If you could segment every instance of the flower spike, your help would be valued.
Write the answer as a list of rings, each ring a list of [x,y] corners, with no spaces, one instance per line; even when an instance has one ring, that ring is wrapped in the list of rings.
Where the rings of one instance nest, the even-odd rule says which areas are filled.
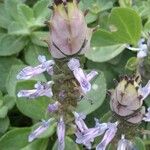
[[[39,96],[43,96],[52,97],[53,95],[51,87],[53,83],[54,82],[50,81],[46,83],[38,82],[35,84],[35,89],[31,90],[23,90],[19,91],[17,95],[18,97],[22,97],[33,98],[33,99],[39,97]]]
[[[34,67],[28,66],[23,69],[22,70],[17,76],[17,79],[20,80],[26,80],[32,78],[32,77],[40,74],[46,71],[51,75],[53,73],[53,69],[54,61],[52,60],[46,61],[46,57],[45,56],[41,56],[41,54],[38,58],[38,59],[41,64],[36,67]]]

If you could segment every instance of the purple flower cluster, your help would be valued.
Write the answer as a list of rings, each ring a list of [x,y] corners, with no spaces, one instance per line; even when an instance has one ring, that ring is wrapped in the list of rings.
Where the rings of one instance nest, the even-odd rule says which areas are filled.
[[[85,73],[80,67],[80,63],[78,59],[72,58],[68,61],[68,68],[73,74],[76,80],[78,81],[82,91],[85,94],[91,90],[91,86],[90,81],[98,74],[96,71],[92,71],[88,74]],[[52,60],[47,61],[45,57],[46,56],[39,56],[38,59],[39,60],[41,64],[36,67],[31,67],[29,66],[25,68],[17,75],[17,79],[20,80],[26,80],[37,75],[46,71],[48,74],[52,75],[53,73],[53,65],[56,63]],[[52,97],[53,95],[52,87],[54,83],[53,81],[50,81],[46,82],[38,82],[34,85],[34,89],[28,90],[22,90],[17,93],[18,97],[24,97],[32,99],[42,96]],[[65,117],[61,116],[57,123],[58,146],[58,150],[64,150],[65,144],[65,123],[64,118]],[[39,127],[32,132],[29,136],[28,141],[31,142],[35,139],[39,137],[41,134],[47,130],[51,123],[51,119],[47,120],[49,121],[42,121]],[[78,113],[74,112],[73,113],[75,117],[75,122],[78,127],[82,133],[83,133],[82,129],[86,130],[86,133],[93,136],[90,132],[93,132],[92,129],[88,129],[85,124],[83,120],[84,116],[80,116]],[[58,101],[57,101],[52,104],[48,104],[48,112],[52,113],[58,110],[61,105]],[[77,136],[77,143],[82,143],[84,144],[84,137],[82,137],[83,141],[83,142],[80,141],[82,140],[78,136],[79,131],[78,130],[76,134]],[[94,137],[90,137],[94,140]],[[89,139],[90,141],[91,143],[91,139]]]
[[[84,120],[86,116],[82,114],[77,114],[79,113],[74,112],[76,127],[77,125],[76,134],[76,138],[77,136],[76,143],[85,145],[87,149],[91,149],[92,148],[92,144],[91,144],[94,140],[95,138],[104,134],[104,136],[101,142],[97,145],[96,150],[105,150],[107,146],[115,136],[115,135],[117,131],[117,126],[119,123],[120,122],[110,123],[111,122],[105,123],[99,123],[98,119],[95,119],[96,125],[95,123],[95,127],[91,128],[88,128],[84,121]]]

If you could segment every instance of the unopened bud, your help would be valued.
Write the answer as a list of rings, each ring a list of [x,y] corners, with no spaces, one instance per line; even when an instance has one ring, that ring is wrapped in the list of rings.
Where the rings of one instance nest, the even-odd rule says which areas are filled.
[[[62,58],[76,54],[82,54],[89,49],[92,30],[88,28],[86,23],[85,20],[84,15],[81,10],[80,11],[77,5],[78,2],[76,0],[68,1],[68,0],[64,2],[65,1],[56,0],[55,3],[54,7],[53,14],[50,21],[51,28],[50,35],[51,33],[50,45],[50,49],[51,53],[54,58]]]
[[[113,112],[115,112],[117,115],[129,118],[127,121],[133,123],[138,123],[142,121],[143,115],[145,112],[144,108],[143,110],[142,107],[143,101],[142,97],[143,97],[139,91],[139,88],[140,86],[136,76],[135,78],[125,77],[119,82],[115,90],[112,92],[111,97],[110,105]]]

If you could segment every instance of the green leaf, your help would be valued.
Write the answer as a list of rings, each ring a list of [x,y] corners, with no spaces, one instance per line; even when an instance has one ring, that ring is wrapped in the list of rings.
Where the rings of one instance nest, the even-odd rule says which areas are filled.
[[[3,37],[0,42],[0,56],[9,56],[13,54],[15,54],[19,52],[24,48],[27,43],[27,39],[26,38],[21,36],[20,37],[16,36],[7,35],[3,36]]]
[[[11,19],[9,15],[8,14],[8,13],[5,9],[4,4],[0,3],[0,27],[7,29],[8,25],[11,23]]]
[[[135,71],[137,69],[138,65],[138,61],[137,57],[131,57],[128,61],[125,67],[126,68],[132,71]]]
[[[37,32],[33,32],[31,36],[31,39],[32,43],[33,43],[39,46],[43,46],[47,48],[48,46],[48,44],[43,40],[48,40],[48,38],[49,32],[41,31],[43,32],[37,31],[39,32],[35,31]]]
[[[98,30],[97,32],[93,33],[92,40],[91,42],[92,46],[101,47],[102,46],[106,46],[118,44],[119,42],[118,43],[116,39],[115,41],[115,39],[112,34],[113,33],[103,30]]]
[[[39,139],[41,140],[36,140],[33,142],[29,144],[23,148],[20,149],[23,150],[46,150],[48,142],[48,139]]]
[[[109,60],[110,60],[118,55],[125,49],[125,45],[119,44],[120,45],[115,45],[100,47],[92,47],[92,49],[85,54],[87,58],[95,62],[105,62]]]
[[[119,5],[122,7],[132,7],[132,0],[119,0]]]
[[[22,62],[18,59],[17,59],[14,57],[0,57],[0,73],[1,71],[0,76],[0,91],[1,89],[3,93],[4,92],[6,91],[5,86],[7,77],[11,67],[12,67],[12,65],[18,64],[22,64]]]
[[[18,5],[22,4],[22,1],[20,0],[6,0],[4,1],[5,5],[5,8],[6,10],[9,14],[14,20],[18,20],[18,15],[19,17],[18,10],[17,9]]]
[[[8,129],[10,122],[8,117],[5,118],[1,119],[0,120],[0,133],[3,133]]]
[[[8,107],[6,106],[2,106],[0,109],[0,118],[5,118],[7,115],[8,111]]]
[[[16,97],[16,88],[17,82],[19,82],[16,78],[18,72],[19,72],[24,68],[27,66],[23,65],[13,65],[10,69],[6,82],[6,89],[10,97],[11,96]]]
[[[5,105],[8,109],[9,110],[10,110],[14,107],[15,103],[15,98],[8,95],[7,95],[3,97],[3,105]]]
[[[149,20],[145,23],[144,28],[143,30],[146,32],[149,32],[150,30],[150,20]]]
[[[72,150],[70,149],[75,150],[80,150],[78,146],[71,138],[67,137],[65,137],[65,150]],[[52,149],[53,150],[58,150],[58,149],[57,146],[58,148],[57,144],[58,146],[57,142],[58,141],[56,141]]]
[[[50,5],[50,0],[41,0],[37,2],[33,7],[34,15],[36,19],[36,24],[41,26],[45,25],[44,24],[45,19],[49,17],[50,13],[49,8],[48,10],[48,5]]]
[[[85,9],[90,8],[90,11],[97,13],[100,12],[107,10],[113,7],[113,2],[114,4],[115,0],[106,0],[108,1],[104,0],[87,0],[89,1],[85,0],[82,0],[84,5],[84,7]]]
[[[24,68],[27,66],[24,65],[13,65],[10,70],[9,73],[9,74],[6,81],[6,88],[9,95],[10,96],[16,97],[16,86],[19,81],[20,83],[20,80],[17,80],[16,77],[19,72]],[[39,80],[42,81],[46,81],[45,77],[42,73],[41,75],[37,76],[31,79],[37,81]]]
[[[43,55],[46,56],[47,60],[50,59],[50,52],[46,48],[34,45],[29,45],[29,46],[24,52],[25,59],[28,64],[33,65],[38,65],[39,64],[38,57],[39,55]]]
[[[34,19],[33,9],[28,6],[29,5],[22,4],[18,6],[18,11],[23,18],[21,19],[24,19],[26,22],[31,23],[32,23],[32,22]]]
[[[144,143],[141,138],[137,137],[135,139],[135,144],[138,150],[146,150],[145,147]]]
[[[82,99],[78,105],[78,106],[76,110],[78,112],[82,112],[86,114],[89,114],[94,111],[99,107],[101,106],[105,98],[106,94],[106,83],[104,75],[101,71],[97,77],[95,77],[95,79],[90,83],[92,84],[92,88],[90,92],[88,92],[86,96]],[[89,102],[92,101],[92,104]]]
[[[0,146],[1,150],[19,150],[24,147],[28,144],[28,141],[27,141],[30,130],[30,128],[19,128],[21,129],[17,128],[19,129],[14,129],[8,132],[3,136],[0,139]]]
[[[105,122],[109,122],[111,117],[112,117],[112,113],[113,112],[109,111],[103,115],[100,119],[100,121]]]
[[[22,98],[18,98],[16,102],[17,104],[18,109],[24,114],[29,117],[33,119],[40,120],[45,118],[46,113],[49,102],[50,104],[50,99],[46,97],[38,97],[40,98],[32,99]],[[34,87],[35,81],[31,81],[33,80],[29,81],[19,82],[17,85],[17,94],[18,92],[18,91],[28,89],[33,89]]]
[[[136,45],[139,39],[140,39],[141,33],[141,26],[142,28],[141,20],[140,16],[132,9],[128,8],[113,8],[111,13],[110,15],[109,22],[109,26],[112,32],[113,32],[113,36],[118,42],[131,44]]]
[[[145,19],[149,18],[150,6],[150,0],[144,1],[139,0],[135,0],[134,3],[134,5],[132,6],[138,13],[143,19]]]
[[[20,35],[25,36],[30,34],[30,30],[28,29],[27,25],[19,23],[20,22],[15,22],[15,21],[11,23],[8,27],[8,34],[13,35]]]

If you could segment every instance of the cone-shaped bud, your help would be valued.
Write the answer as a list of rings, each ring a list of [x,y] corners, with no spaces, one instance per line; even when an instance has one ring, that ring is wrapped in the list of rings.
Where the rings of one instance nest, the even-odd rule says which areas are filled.
[[[64,58],[64,57],[76,54],[82,54],[89,49],[92,30],[88,28],[86,23],[85,20],[84,15],[81,10],[80,11],[77,5],[78,2],[75,0],[69,1],[65,1],[56,0],[54,6],[53,14],[50,21],[50,46],[49,48],[51,53],[54,58]]]
[[[139,92],[140,87],[141,88],[139,84],[138,77],[134,77],[132,78],[128,77],[124,77],[119,83],[116,88],[116,89],[112,91],[111,97],[110,104],[112,111],[119,115],[119,116],[123,116],[128,118],[130,119],[126,120],[132,123],[138,123],[142,121],[143,115],[145,113],[145,109],[143,107],[142,109],[143,99],[144,95],[140,93],[142,93],[143,92]]]

